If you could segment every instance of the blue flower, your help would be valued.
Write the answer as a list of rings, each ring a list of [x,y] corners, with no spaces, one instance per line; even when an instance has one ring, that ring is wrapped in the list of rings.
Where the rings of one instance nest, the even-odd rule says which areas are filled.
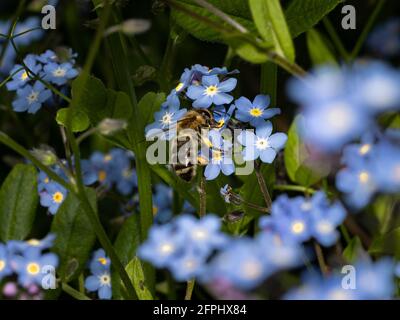
[[[9,91],[15,91],[23,87],[31,80],[33,75],[27,72],[22,65],[16,65],[11,71],[9,75],[14,74],[11,81],[7,82],[6,86]],[[30,54],[24,59],[24,63],[34,74],[38,74],[42,70],[42,66],[37,63],[36,56]],[[21,71],[17,72],[18,69],[22,69]]]
[[[400,106],[400,93],[398,89],[400,86],[400,72],[385,63],[373,61],[373,62],[367,64],[359,63],[354,69],[353,81],[356,83],[355,101],[360,105],[364,106],[374,114],[381,113],[390,110],[399,110]]]
[[[400,192],[400,146],[392,144],[386,141],[382,141],[374,147],[374,151],[371,157],[371,169],[374,175],[374,177],[380,191],[394,194]]]
[[[184,237],[182,233],[178,232],[174,232],[174,226],[171,224],[167,224],[165,225],[155,225],[151,228],[149,232],[148,239],[142,244],[138,250],[139,257],[150,262],[154,265],[159,268],[168,267],[175,258],[177,254],[183,248],[181,248],[184,243]]]
[[[38,248],[34,247],[28,247],[23,251],[22,255],[18,255],[14,256],[15,271],[18,275],[18,281],[22,286],[26,287],[32,284],[42,285],[42,279],[45,275],[45,273],[42,273],[43,267],[48,266],[55,268],[57,268],[58,264],[58,256],[52,253],[48,253],[42,254]]]
[[[106,255],[105,251],[103,249],[99,249],[94,252],[91,260],[89,266],[92,273],[96,274],[97,270],[99,272],[105,270],[109,271],[110,269],[111,262],[109,258]]]
[[[131,194],[134,188],[137,187],[137,175],[135,170],[131,168],[127,168],[122,170],[121,171],[117,178],[116,183],[116,187],[119,192],[124,195],[128,195]]]
[[[255,126],[263,119],[269,119],[281,112],[279,108],[271,108],[267,109],[270,103],[270,96],[260,94],[255,97],[253,104],[248,98],[242,97],[236,100],[235,103],[237,110],[235,115],[237,119],[243,122],[250,122],[251,126]]]
[[[221,83],[217,75],[212,75],[210,76],[202,76],[201,84],[197,85],[192,85],[187,89],[187,95],[190,99],[194,100],[193,105],[194,108],[207,108],[211,106],[211,104],[220,105],[232,103],[233,97],[226,92],[231,92],[236,86],[237,80],[233,78],[230,78],[222,82]]]
[[[13,47],[9,45],[6,49],[4,55],[3,59],[0,62],[0,79],[4,80],[3,79],[1,76],[3,74],[8,74],[13,68],[16,56],[16,55],[15,51]],[[0,49],[2,48],[1,45],[1,40],[0,43]],[[17,70],[16,68],[15,71]]]
[[[68,62],[64,63],[60,63],[62,64],[54,63],[50,63],[46,64],[43,68],[45,76],[44,75],[44,80],[45,80],[60,86],[65,85],[69,80],[74,79],[78,74],[78,70],[74,69],[72,64]]]
[[[287,140],[287,135],[283,133],[276,133],[271,135],[273,129],[272,124],[269,120],[264,123],[256,128],[256,135],[254,132],[247,130],[242,132],[238,137],[239,143],[245,146],[243,152],[243,157],[245,161],[251,161],[260,158],[262,162],[268,163],[272,163],[276,156],[278,151],[284,146]]]
[[[49,184],[44,192],[40,193],[40,202],[42,206],[47,207],[49,211],[52,215],[56,214],[59,208],[64,201],[67,195],[67,190],[56,182],[49,183]]]
[[[204,255],[200,255],[196,252],[190,250],[184,255],[180,256],[175,259],[171,261],[170,269],[174,277],[178,281],[186,281],[192,279],[197,276],[203,272],[206,264],[206,258]]]
[[[46,50],[45,52],[38,56],[37,55],[37,59],[40,63],[45,64],[53,63],[58,61],[58,57],[56,53],[54,51],[50,50]]]
[[[304,206],[305,202],[303,197],[296,197],[291,199],[286,195],[281,195],[273,202],[272,206],[271,217],[264,217],[264,222],[269,221],[274,232],[276,232],[283,240],[292,240],[296,242],[301,243],[310,239],[312,235],[312,222],[308,210],[308,206]]]
[[[387,57],[392,57],[397,55],[400,51],[400,18],[393,18],[376,27],[372,32],[367,40],[367,44],[370,49],[374,52],[380,55]]]
[[[339,171],[336,176],[336,186],[338,190],[344,193],[345,199],[348,204],[355,209],[360,209],[368,204],[374,194],[377,190],[377,184],[374,172],[369,163],[358,160],[355,161]]]
[[[201,281],[205,283],[223,279],[231,283],[238,288],[247,290],[252,289],[262,283],[270,273],[269,265],[263,249],[257,242],[249,238],[242,238],[233,241],[223,250],[213,258],[201,277]]]
[[[186,109],[179,109],[179,107],[169,106],[163,108],[159,111],[154,114],[155,122],[146,126],[145,130],[147,138],[159,136],[158,137],[163,140],[170,140],[175,136],[176,132],[176,127],[177,121],[181,119],[182,117],[187,111]]]
[[[7,276],[13,273],[12,268],[10,262],[10,257],[7,246],[4,245],[0,243],[0,281],[6,276]]]
[[[339,232],[335,229],[342,224],[346,216],[346,212],[342,204],[337,201],[330,205],[327,201],[326,194],[320,191],[314,194],[310,202],[304,202],[303,206],[309,204],[310,208],[309,210],[312,222],[312,236],[322,245],[326,247],[334,245],[337,241],[339,237]]]
[[[18,89],[17,94],[17,98],[12,104],[14,111],[18,112],[22,112],[26,111],[33,114],[37,112],[41,108],[43,103],[51,97],[51,91],[46,88],[42,82],[36,81],[33,86],[27,84],[24,88]]]
[[[220,232],[221,224],[221,219],[214,215],[209,214],[199,220],[191,215],[181,215],[176,222],[178,231],[185,235],[186,240],[185,245],[196,253],[205,256],[209,255],[215,249],[223,247],[227,243],[227,238]]]
[[[38,175],[38,191],[41,192],[45,190],[46,190],[47,186],[50,182],[50,180],[46,173],[42,171],[40,171]]]
[[[235,107],[234,105],[231,105],[227,111],[224,106],[220,105],[222,106],[215,106],[213,109],[213,113],[214,119],[217,123],[218,129],[222,129],[226,128],[229,122],[232,117]]]
[[[315,273],[306,274],[303,280],[303,284],[299,288],[293,289],[286,294],[284,298],[290,300],[371,300],[390,299],[394,297],[395,287],[393,282],[394,274],[394,264],[392,260],[387,258],[383,258],[375,263],[364,261],[358,262],[354,267],[353,275],[355,276],[354,281],[355,288],[344,289],[342,285],[343,281],[343,275],[334,274],[326,278],[324,278]]]
[[[208,162],[208,163],[205,169],[204,174],[207,180],[213,180],[219,175],[221,171],[225,175],[230,175],[235,172],[235,167],[232,159],[231,150],[231,143],[223,138],[221,134],[218,130],[214,129],[209,132],[210,150],[208,150],[210,153],[210,158],[202,152],[200,156]]]
[[[231,188],[227,183],[224,187],[220,188],[220,193],[221,195],[224,199],[226,203],[230,203],[231,193],[230,195]]]
[[[105,269],[97,268],[93,270],[93,274],[89,276],[85,279],[85,287],[89,292],[93,292],[97,291],[99,298],[103,300],[107,300],[111,299],[112,295],[111,276],[110,271]]]

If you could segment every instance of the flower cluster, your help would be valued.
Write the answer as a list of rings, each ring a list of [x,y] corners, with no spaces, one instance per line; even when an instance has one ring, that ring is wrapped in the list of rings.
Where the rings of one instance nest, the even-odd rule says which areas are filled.
[[[111,299],[112,295],[111,279],[111,275],[110,270],[111,264],[110,260],[106,255],[103,249],[99,249],[94,252],[91,260],[89,264],[91,275],[86,278],[85,283],[85,288],[90,292],[97,292],[100,299]]]
[[[204,272],[207,260],[215,250],[222,248],[227,242],[227,238],[220,230],[221,223],[220,219],[213,215],[209,214],[199,220],[190,215],[181,215],[168,224],[153,226],[150,230],[148,239],[140,247],[138,251],[139,257],[150,262],[158,268],[168,268],[179,282],[200,276]]]
[[[361,209],[369,203],[373,195],[379,192],[393,194],[400,193],[400,145],[398,139],[399,130],[393,130],[383,135],[379,134],[377,138],[371,133],[364,135],[359,143],[346,146],[343,153],[342,162],[344,168],[339,171],[336,176],[336,185],[339,190],[344,193],[346,202],[354,209]]]
[[[348,284],[346,281],[346,288],[343,284],[344,279],[342,274],[334,274],[326,278],[321,277],[318,273],[311,273],[304,276],[301,286],[291,290],[286,294],[285,299],[292,300],[374,300],[391,299],[395,293],[394,276],[394,264],[392,259],[384,258],[374,263],[370,261],[360,261],[354,267],[354,279],[348,279]]]
[[[9,240],[6,244],[0,244],[0,281],[4,278],[14,274],[17,276],[19,285],[31,292],[37,291],[39,287],[42,287],[42,281],[46,273],[44,268],[51,267],[54,271],[58,264],[58,257],[53,253],[47,253],[43,252],[54,246],[52,245],[56,235],[50,234],[41,240],[33,239],[26,241]]]
[[[59,96],[52,94],[52,92],[44,83],[49,83],[61,92],[67,92],[68,84],[71,80],[78,76],[78,70],[74,67],[75,63],[75,59],[77,55],[68,50],[65,56],[58,55],[51,50],[47,50],[46,52],[40,55],[36,55],[30,54],[25,57],[23,65],[16,65],[10,72],[11,80],[6,84],[8,91],[16,91],[16,97],[12,104],[14,111],[19,112],[26,112],[34,114],[45,104],[54,105]]]
[[[157,137],[163,140],[170,140],[176,136],[177,124],[189,110],[196,110],[209,109],[212,113],[215,124],[210,125],[211,129],[208,136],[207,152],[199,152],[198,156],[202,159],[201,163],[207,166],[205,170],[205,177],[209,180],[215,179],[221,172],[225,175],[231,175],[235,170],[235,164],[232,158],[233,143],[223,134],[225,129],[231,129],[230,125],[234,123],[236,128],[243,130],[249,129],[238,142],[245,148],[242,153],[245,161],[253,161],[258,158],[267,163],[271,163],[275,158],[277,153],[285,144],[287,137],[282,133],[272,135],[272,123],[267,120],[280,113],[280,108],[270,108],[270,96],[259,94],[251,101],[244,96],[234,101],[232,93],[237,84],[237,80],[229,76],[239,73],[237,70],[230,72],[225,68],[210,68],[199,65],[194,65],[190,69],[186,68],[181,76],[179,84],[171,91],[166,100],[161,106],[161,110],[155,113],[153,122],[145,128],[146,138]]]
[[[93,153],[89,160],[81,160],[82,167],[83,179],[84,184],[88,186],[97,183],[106,190],[110,189],[114,186],[123,195],[128,195],[132,193],[137,184],[137,178],[136,173],[131,163],[133,157],[133,153],[120,149],[116,148],[105,154],[98,152]],[[68,191],[61,185],[57,182],[50,179],[45,172],[40,171],[38,175],[38,190],[40,197],[40,202],[42,206],[47,207],[51,214],[55,214],[67,196]],[[61,164],[56,164],[51,167],[52,171],[67,182],[69,178],[67,161],[61,160]]]
[[[35,17],[31,17],[17,23],[14,32],[14,42],[17,47],[27,46],[43,37],[44,31],[41,27],[41,22],[39,18]],[[14,64],[15,59],[17,54],[12,46],[9,42],[5,50],[3,59],[0,62],[0,74],[7,74],[11,69]],[[11,21],[0,21],[0,34],[7,35],[11,27]],[[0,49],[3,49],[3,45],[7,42],[7,38],[0,37]]]
[[[309,240],[313,237],[324,246],[331,246],[335,244],[339,236],[339,232],[335,229],[345,220],[346,212],[341,203],[337,201],[331,204],[327,198],[325,192],[319,191],[309,199],[300,196],[294,198],[290,198],[286,195],[279,196],[273,203],[272,208],[271,215],[260,219],[260,226],[265,232],[276,234],[282,239],[301,243]]]
[[[250,289],[260,284],[268,276],[279,270],[299,265],[301,261],[302,248],[296,243],[283,241],[276,236],[271,234],[261,233],[254,239],[249,238],[231,239],[219,230],[221,223],[217,217],[209,214],[199,220],[189,215],[180,216],[170,223],[160,226],[153,226],[150,232],[148,240],[139,248],[139,256],[159,268],[168,268],[172,273],[175,279],[182,281],[195,277],[206,284],[218,281],[228,282],[238,288],[245,289]],[[210,255],[216,251],[216,255]]]
[[[306,143],[311,145],[315,148],[327,152],[333,152],[340,151],[345,144],[358,140],[362,134],[376,126],[375,117],[385,112],[400,110],[400,93],[398,89],[400,85],[400,72],[385,63],[373,61],[358,63],[353,66],[348,66],[341,68],[326,66],[317,69],[303,80],[292,80],[289,85],[288,91],[293,100],[302,105],[303,120],[300,124],[300,132]]]

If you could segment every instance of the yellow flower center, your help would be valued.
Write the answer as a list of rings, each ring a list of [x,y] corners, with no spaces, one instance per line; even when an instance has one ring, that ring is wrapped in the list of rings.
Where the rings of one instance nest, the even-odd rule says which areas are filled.
[[[112,159],[112,155],[108,154],[104,156],[104,161],[107,162],[111,161]]]
[[[251,116],[256,117],[260,117],[263,113],[264,112],[260,109],[255,107],[255,108],[250,109],[249,112]]]
[[[213,151],[213,157],[214,161],[218,161],[222,160],[222,152],[218,151]]]
[[[371,145],[369,144],[365,144],[361,146],[359,150],[359,152],[361,155],[365,155],[370,151],[371,147]]]
[[[167,243],[163,243],[165,244],[161,245],[160,250],[162,254],[166,255],[171,253],[174,251],[174,247],[171,244]]]
[[[304,231],[305,227],[303,222],[299,221],[293,223],[291,229],[293,233],[298,234],[302,233]]]
[[[104,170],[100,170],[102,171],[99,171],[98,176],[99,181],[101,182],[105,181],[106,177],[107,179],[107,174]]]
[[[207,236],[207,232],[205,230],[201,229],[196,229],[198,230],[195,230],[193,234],[194,238],[198,240],[202,240],[206,238]]]
[[[184,84],[182,83],[180,83],[176,86],[175,90],[178,92],[183,88]]]
[[[368,172],[364,171],[362,171],[359,175],[359,181],[364,184],[368,183],[370,177]]]
[[[0,260],[0,273],[3,269],[4,271],[4,269],[6,265],[5,261],[4,260]]]
[[[26,71],[24,71],[21,75],[21,77],[20,77],[22,81],[25,81],[28,77],[28,75]]]
[[[44,183],[47,184],[51,181],[49,179],[47,176],[44,180]]]
[[[98,262],[99,260],[100,264],[105,265],[107,264],[107,259],[104,257],[100,257],[99,259],[98,257]]]
[[[187,269],[191,270],[195,268],[196,264],[194,260],[192,259],[190,260],[185,261],[184,265],[186,269]]]
[[[208,96],[213,96],[218,93],[218,88],[216,86],[212,85],[210,86],[208,86],[205,91],[205,94]]]
[[[217,126],[219,128],[220,128],[225,124],[225,120],[223,119],[222,119],[218,121]]]
[[[34,275],[38,274],[40,270],[40,268],[39,264],[32,262],[27,265],[26,270],[29,274]]]
[[[157,206],[153,206],[152,210],[153,214],[153,216],[156,216],[158,212],[158,207]]]
[[[64,197],[62,193],[61,192],[57,192],[53,194],[53,201],[57,203],[61,203],[63,201]]]
[[[32,246],[36,246],[40,245],[40,241],[36,239],[31,239],[27,241],[28,244]]]

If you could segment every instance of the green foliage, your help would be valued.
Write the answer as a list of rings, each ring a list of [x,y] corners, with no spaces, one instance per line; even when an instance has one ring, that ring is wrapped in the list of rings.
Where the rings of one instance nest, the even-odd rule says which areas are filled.
[[[264,63],[269,59],[263,48],[270,48],[277,45],[290,60],[294,60],[293,42],[290,40],[289,31],[292,39],[296,37],[310,29],[339,4],[343,0],[293,0],[283,14],[280,8],[279,1],[250,0],[254,19],[254,23],[247,1],[241,0],[214,0],[209,2],[227,14],[232,19],[247,29],[248,34],[241,34],[225,21],[201,7],[192,0],[178,0],[179,8],[171,7],[171,17],[176,23],[192,35],[201,40],[217,42],[224,42],[231,46],[241,58],[253,63]],[[257,28],[260,33],[264,42],[257,41],[252,35],[257,34]]]
[[[303,186],[310,186],[314,184],[320,180],[322,177],[307,166],[307,161],[309,158],[309,154],[305,146],[302,142],[299,136],[298,131],[298,124],[300,120],[301,122],[302,117],[297,117],[289,130],[288,135],[288,140],[286,144],[284,155],[285,164],[287,172],[289,176],[292,181],[299,184]]]
[[[311,60],[314,66],[330,64],[334,65],[338,65],[335,57],[328,46],[327,47],[326,41],[320,33],[316,29],[312,29],[307,32],[307,44]]]
[[[276,52],[284,56],[289,60],[293,62],[295,59],[295,51],[290,32],[286,23],[285,17],[279,0],[249,0],[249,2],[254,22],[259,32],[265,41],[269,42],[272,32],[272,36]]]
[[[136,251],[140,243],[140,223],[138,214],[132,214],[124,223],[115,241],[114,246],[116,252],[124,267],[135,257]],[[112,270],[112,283],[113,297],[117,299],[121,298],[121,284],[120,279],[118,273],[114,270]]]
[[[13,169],[4,182],[0,191],[0,239],[5,242],[9,240],[23,240],[29,235],[35,218],[38,201],[37,184],[37,171],[32,165],[18,164]]]
[[[146,281],[141,261],[136,257],[135,257],[130,261],[126,267],[126,270],[134,286],[137,295],[139,300],[154,300],[154,299],[146,284]]]
[[[50,230],[57,235],[53,249],[59,256],[60,260],[60,265],[57,271],[59,275],[64,282],[68,282],[76,278],[83,269],[89,257],[96,238],[94,231],[86,214],[82,208],[79,200],[74,194],[70,193],[69,194],[59,209],[55,216]],[[86,192],[93,208],[97,213],[96,196],[96,192],[92,189],[87,189]]]
[[[76,110],[72,116],[72,131],[75,132],[80,132],[84,131],[89,128],[90,124],[90,121],[86,113],[79,110]],[[59,125],[66,126],[67,120],[68,110],[70,109],[66,108],[63,108],[57,111],[56,120]]]
[[[354,237],[343,251],[343,256],[346,260],[348,262],[352,263],[356,261],[360,256],[360,254],[364,251],[360,240],[358,237]]]
[[[400,227],[374,239],[373,243],[369,249],[369,253],[380,256],[385,255],[394,255],[398,259],[400,259]]]

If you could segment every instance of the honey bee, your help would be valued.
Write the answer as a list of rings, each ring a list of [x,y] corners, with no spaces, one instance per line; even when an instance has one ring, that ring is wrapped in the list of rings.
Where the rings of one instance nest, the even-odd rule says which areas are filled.
[[[202,165],[206,164],[197,156],[198,150],[198,145],[204,143],[210,146],[210,142],[202,137],[201,132],[202,129],[207,129],[218,128],[219,124],[215,120],[212,113],[206,109],[199,109],[197,110],[189,110],[177,123],[177,135],[175,139],[173,139],[172,146],[172,170],[182,179],[187,182],[191,182],[196,175],[198,165]],[[195,151],[195,155],[190,153]],[[179,160],[183,158],[183,162]]]

